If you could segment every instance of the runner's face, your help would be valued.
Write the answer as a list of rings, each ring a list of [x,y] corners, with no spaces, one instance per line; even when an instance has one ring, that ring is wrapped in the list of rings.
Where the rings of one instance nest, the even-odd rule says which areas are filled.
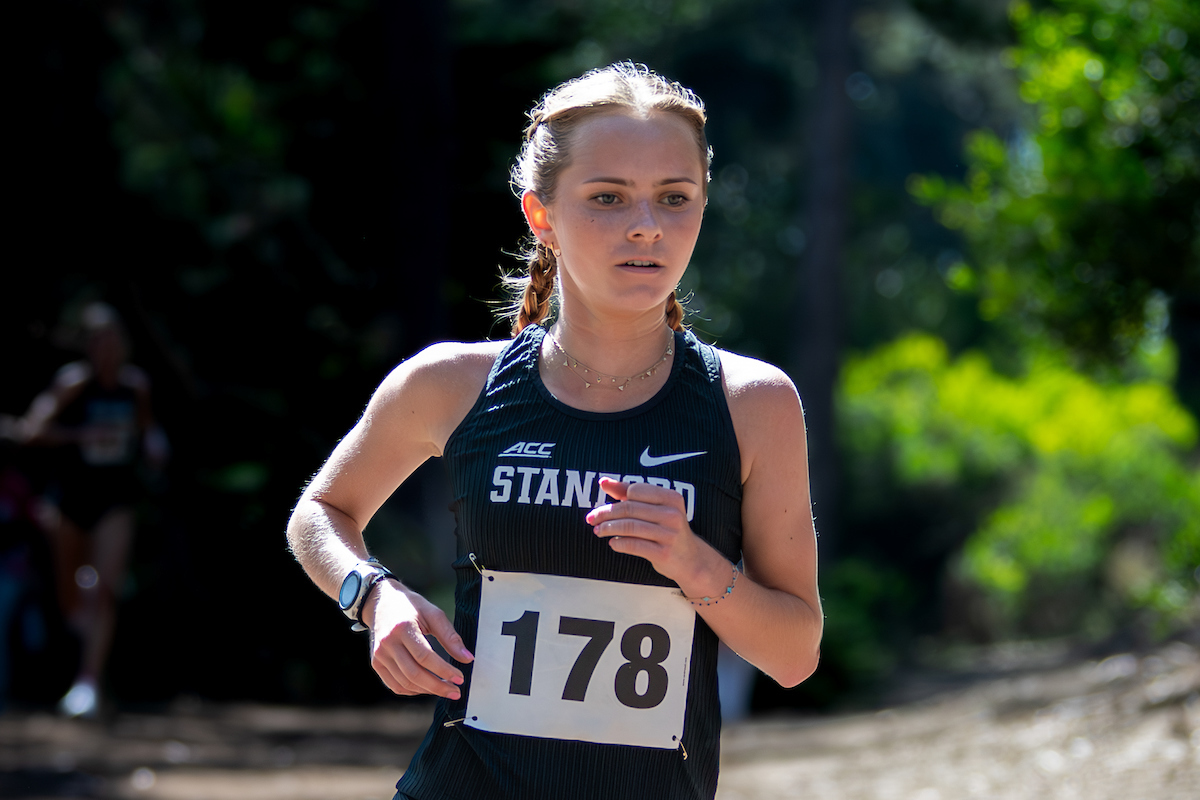
[[[560,273],[565,311],[578,303],[600,314],[662,313],[666,298],[677,285],[687,267],[699,233],[704,207],[704,169],[693,132],[684,120],[671,113],[655,113],[644,119],[617,112],[594,117],[579,125],[570,143],[570,163],[560,174],[554,201],[548,207],[547,219],[551,242],[561,250]]]

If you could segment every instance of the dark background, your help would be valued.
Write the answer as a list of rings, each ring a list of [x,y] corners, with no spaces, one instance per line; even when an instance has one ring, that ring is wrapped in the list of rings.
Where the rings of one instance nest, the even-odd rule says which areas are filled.
[[[755,704],[824,707],[857,698],[925,642],[954,634],[973,641],[1031,632],[1022,627],[949,631],[946,609],[959,596],[947,569],[1003,489],[992,477],[910,492],[890,477],[884,494],[862,485],[837,440],[835,386],[842,360],[915,329],[936,333],[955,353],[974,347],[1002,359],[1033,337],[1060,343],[1086,372],[1125,363],[1116,333],[1080,335],[1083,326],[1051,321],[1031,334],[980,312],[980,293],[955,291],[946,275],[971,245],[909,194],[909,175],[968,176],[963,136],[982,127],[1010,141],[1032,118],[1004,52],[1021,38],[1001,3],[981,0],[890,2],[532,2],[489,0],[451,2],[47,2],[14,9],[8,33],[9,250],[0,302],[4,363],[0,412],[19,415],[78,349],[74,315],[88,300],[103,299],[121,311],[133,342],[133,359],[153,378],[155,411],[174,453],[166,474],[151,476],[107,681],[120,704],[160,703],[179,696],[309,703],[362,703],[387,696],[367,664],[365,640],[351,635],[334,604],[314,589],[286,551],[283,529],[297,494],[394,364],[432,341],[506,336],[492,314],[501,269],[515,269],[524,225],[506,180],[528,109],[547,88],[590,67],[625,58],[640,60],[695,89],[708,105],[715,163],[707,221],[684,288],[692,292],[692,324],[703,338],[786,366],[805,396],[823,566],[845,564],[829,588],[866,627],[832,632],[821,673],[795,693],[760,686]],[[448,534],[439,464],[432,464],[392,499],[367,531],[373,549],[413,585],[445,600]],[[1141,320],[1147,295],[1165,291],[1172,302],[1169,335],[1180,355],[1177,390],[1196,412],[1195,247],[1162,276],[1117,281],[1103,318]],[[33,575],[27,584],[45,606],[50,635],[44,647],[16,646],[10,700],[28,705],[55,701],[70,681],[71,640],[55,622],[48,588]],[[41,487],[53,477],[53,454],[5,445],[3,456]],[[42,540],[27,529],[4,540],[45,562]],[[1195,177],[1171,201],[1191,232]],[[885,70],[878,48],[905,44],[913,51]],[[1127,632],[1135,617],[1117,614],[1104,636]],[[1034,633],[1077,634],[1070,624]]]

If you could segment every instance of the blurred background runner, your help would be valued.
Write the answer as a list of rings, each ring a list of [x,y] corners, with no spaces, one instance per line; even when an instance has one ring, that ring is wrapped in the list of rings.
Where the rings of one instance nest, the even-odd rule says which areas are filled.
[[[143,457],[153,470],[164,467],[169,449],[165,435],[153,420],[147,374],[128,361],[128,342],[120,317],[110,305],[93,302],[82,309],[80,323],[87,357],[59,368],[50,386],[36,397],[24,417],[5,423],[3,433],[20,444],[54,447],[54,468],[40,519],[51,543],[58,604],[81,644],[80,665],[73,684],[58,704],[61,714],[91,717],[98,713],[100,684],[115,628],[117,601],[124,579],[135,528],[135,506],[143,490],[138,468]]]

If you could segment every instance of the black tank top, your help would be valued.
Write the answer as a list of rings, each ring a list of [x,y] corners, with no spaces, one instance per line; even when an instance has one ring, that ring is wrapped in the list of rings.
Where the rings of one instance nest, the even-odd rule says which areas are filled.
[[[477,402],[448,440],[443,454],[452,485],[457,540],[455,626],[471,651],[475,649],[482,577],[471,559],[491,570],[541,573],[647,585],[674,586],[644,559],[614,552],[584,520],[588,509],[608,501],[599,488],[600,475],[654,483],[678,490],[685,498],[693,531],[735,563],[741,558],[741,509],[740,454],[721,382],[718,353],[689,333],[675,333],[675,361],[663,388],[641,406],[611,414],[574,409],[553,398],[539,377],[538,360],[545,329],[530,325],[498,356]],[[516,800],[713,798],[716,790],[719,754],[720,716],[716,674],[717,638],[700,616],[696,618],[682,751],[499,734],[443,722],[464,718],[470,687],[471,666],[467,665],[461,701],[439,700],[433,725],[398,785],[402,793],[421,800],[501,798]]]
[[[110,388],[103,386],[96,377],[90,376],[76,396],[60,413],[59,422],[67,427],[89,427],[91,435],[87,440],[72,448],[75,452],[79,466],[91,468],[124,468],[133,470],[140,448],[140,433],[138,425],[138,396],[136,390],[121,382]]]

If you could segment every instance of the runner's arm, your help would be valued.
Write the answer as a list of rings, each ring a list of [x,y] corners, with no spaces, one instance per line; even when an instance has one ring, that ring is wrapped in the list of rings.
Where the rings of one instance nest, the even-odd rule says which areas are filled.
[[[718,598],[716,603],[696,604],[696,610],[727,645],[785,686],[794,686],[809,676],[816,668],[822,622],[816,575],[816,545],[809,498],[803,410],[793,385],[781,371],[761,362],[727,353],[723,359],[732,416],[742,459],[743,500],[742,505],[744,574],[733,583],[733,568],[728,559],[691,530],[681,494],[649,483],[627,483],[601,478],[601,487],[616,501],[590,511],[586,517],[598,536],[608,538],[614,550],[648,559],[659,573],[675,581],[688,598]]]
[[[24,444],[53,446],[78,442],[82,432],[77,428],[66,427],[58,423],[59,416],[79,395],[91,374],[91,368],[83,361],[68,364],[59,369],[51,385],[34,398],[28,410],[14,425],[16,439]]]
[[[136,414],[138,430],[141,436],[143,454],[153,469],[160,470],[165,467],[170,455],[170,446],[164,430],[157,423],[154,417],[151,396],[151,383],[148,375],[135,365],[127,364],[122,367],[121,375],[122,382],[134,391],[136,399]]]
[[[496,346],[443,344],[432,346],[395,369],[376,391],[360,420],[338,446],[303,493],[288,524],[288,541],[297,559],[319,588],[331,597],[336,597],[344,576],[368,556],[362,533],[369,520],[400,483],[429,457],[441,455],[442,447],[478,395]],[[397,694],[434,694],[454,698],[463,676],[460,671],[435,654],[425,636],[434,635],[454,658],[466,662],[472,658],[443,612],[415,592],[395,581],[384,581],[370,594],[362,616],[372,631],[372,665],[386,685]]]
[[[722,354],[730,404],[743,462],[743,554],[745,575],[738,579],[732,601],[697,609],[722,640],[740,655],[786,687],[794,686],[809,677],[817,667],[823,619],[817,580],[817,550],[809,487],[808,463],[804,411],[794,386],[783,372],[766,363],[728,353]],[[708,583],[720,585],[727,562],[723,558],[716,568],[709,566]]]

